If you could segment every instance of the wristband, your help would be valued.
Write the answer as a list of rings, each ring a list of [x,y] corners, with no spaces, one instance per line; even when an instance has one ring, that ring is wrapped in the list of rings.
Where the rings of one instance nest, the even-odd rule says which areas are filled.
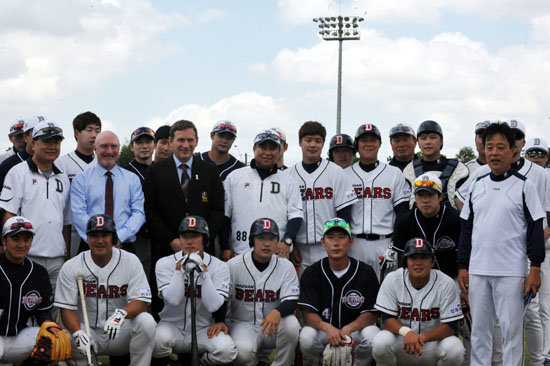
[[[405,337],[406,334],[412,331],[412,329],[408,327],[404,326],[403,326],[399,329],[398,333],[402,336]]]

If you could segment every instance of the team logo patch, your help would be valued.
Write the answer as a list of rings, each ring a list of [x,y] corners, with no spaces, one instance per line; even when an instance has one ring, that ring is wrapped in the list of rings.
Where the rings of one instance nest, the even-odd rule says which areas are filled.
[[[339,145],[343,143],[343,136],[339,135],[336,136],[336,141],[335,141],[337,145]]]
[[[456,304],[456,305],[450,308],[451,315],[452,314],[460,314],[462,313],[462,309],[460,305],[461,304]]]
[[[148,288],[143,288],[145,289],[140,289],[139,294],[140,292],[140,297],[147,298],[151,298],[152,294],[150,289]]]
[[[244,184],[244,188],[250,188],[250,183],[249,182],[245,182]]]
[[[32,184],[35,185],[37,184],[37,179],[32,179]]]
[[[196,218],[194,217],[188,217],[188,228],[192,228],[196,227]]]
[[[541,143],[539,138],[535,138],[534,140],[534,144],[535,146],[539,146]]]
[[[415,248],[423,248],[424,244],[424,243],[423,239],[419,238],[415,239]]]
[[[434,249],[437,251],[446,251],[454,249],[456,247],[455,243],[450,237],[446,236],[443,237],[439,239],[438,239],[435,245]]]
[[[201,195],[202,202],[208,202],[208,196],[207,192],[202,192],[202,197]]]
[[[35,290],[32,290],[22,297],[22,302],[25,307],[27,310],[31,310],[36,307],[36,306],[42,302],[42,298],[39,293]]]
[[[343,303],[350,308],[354,309],[358,308],[363,304],[365,300],[364,296],[361,295],[361,293],[355,290],[349,290],[342,299]]]

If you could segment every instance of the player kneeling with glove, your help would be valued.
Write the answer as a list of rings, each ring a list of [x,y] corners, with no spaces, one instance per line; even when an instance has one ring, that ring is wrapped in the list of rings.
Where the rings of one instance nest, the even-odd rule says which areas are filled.
[[[90,218],[86,226],[87,241],[90,248],[69,260],[62,266],[57,282],[54,306],[60,307],[63,324],[72,334],[74,351],[72,356],[79,364],[86,365],[86,359],[90,360],[93,353],[120,356],[130,353],[131,365],[149,365],[154,345],[155,322],[152,316],[146,312],[147,305],[151,300],[151,292],[140,260],[133,253],[115,248],[117,236],[115,224],[112,218],[106,215],[98,215]],[[85,303],[79,301],[78,278],[82,277]],[[90,334],[85,331],[85,324],[89,320]]]
[[[342,218],[333,218],[324,223],[321,243],[327,252],[327,256],[306,269],[301,278],[301,291],[299,303],[305,325],[300,334],[300,348],[304,357],[304,365],[352,365],[355,360],[355,365],[369,365],[372,359],[372,342],[375,336],[380,330],[375,326],[376,316],[373,312],[379,285],[376,274],[371,266],[348,256],[348,251],[353,243],[350,225]]]
[[[231,259],[228,263],[231,272],[230,333],[237,346],[238,356],[234,363],[236,365],[256,365],[260,362],[268,363],[268,358],[275,348],[276,355],[273,361],[274,366],[292,365],[298,340],[300,326],[298,321],[294,315],[299,293],[298,279],[294,265],[287,259],[278,257],[275,253],[280,237],[278,225],[275,221],[269,218],[260,218],[253,222],[249,232],[249,244],[252,249]]]
[[[160,259],[156,265],[156,278],[160,297],[164,300],[164,309],[159,313],[160,321],[157,325],[153,365],[169,365],[169,356],[173,353],[187,353],[191,352],[192,330],[192,322],[190,293],[190,272],[194,271],[196,310],[195,314],[197,343],[202,365],[229,364],[237,357],[237,350],[225,324],[226,306],[230,288],[230,274],[228,264],[204,252],[204,248],[209,242],[209,230],[206,220],[199,216],[186,216],[179,225],[179,232],[183,250]]]
[[[48,274],[45,268],[27,258],[34,236],[33,224],[26,218],[19,216],[15,216],[8,219],[4,225],[2,231],[3,252],[0,256],[0,313],[0,364],[21,362],[31,356],[35,359],[46,362],[55,361],[61,361],[70,358],[71,347],[67,333],[56,323],[50,321],[52,305],[51,298],[52,289],[48,278]],[[26,327],[30,317],[34,317],[42,327]]]
[[[443,364],[447,366],[462,365],[465,351],[463,346],[456,334],[458,321],[463,318],[458,291],[454,280],[439,270],[432,269],[435,263],[435,255],[430,243],[423,238],[413,238],[406,242],[403,253],[406,268],[401,268],[387,275],[380,288],[376,302],[375,308],[381,311],[385,329],[376,336],[373,346],[373,354],[378,366],[403,365],[421,365],[426,366]]]

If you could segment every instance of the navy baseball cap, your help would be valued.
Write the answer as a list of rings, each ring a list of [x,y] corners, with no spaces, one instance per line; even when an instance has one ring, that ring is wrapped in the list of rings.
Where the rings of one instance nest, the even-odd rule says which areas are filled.
[[[217,133],[222,133],[226,132],[230,133],[236,137],[237,135],[237,129],[235,125],[230,121],[226,120],[219,120],[213,127],[212,132]]]

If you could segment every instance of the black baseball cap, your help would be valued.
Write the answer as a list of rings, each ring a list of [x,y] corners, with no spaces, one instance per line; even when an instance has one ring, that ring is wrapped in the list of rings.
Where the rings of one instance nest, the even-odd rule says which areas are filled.
[[[154,138],[156,142],[157,141],[161,139],[168,139],[170,135],[170,126],[166,125],[163,125],[158,128],[154,134]]]

